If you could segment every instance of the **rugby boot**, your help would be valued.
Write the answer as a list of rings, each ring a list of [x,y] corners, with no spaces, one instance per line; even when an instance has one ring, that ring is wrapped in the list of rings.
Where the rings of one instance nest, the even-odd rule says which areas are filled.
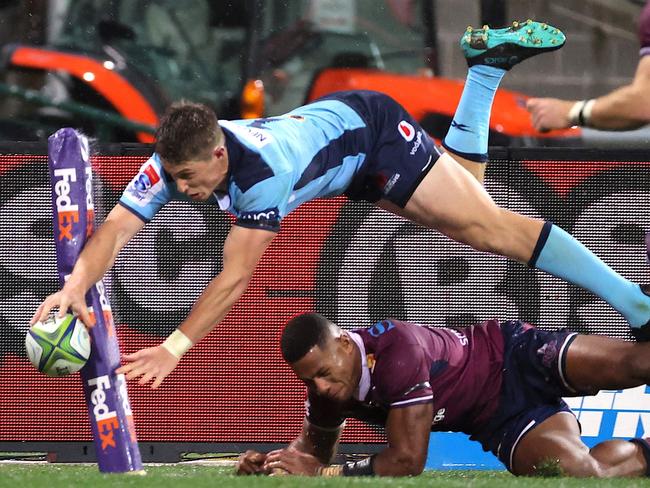
[[[484,26],[478,30],[469,26],[461,39],[460,44],[469,67],[476,65],[486,65],[508,70],[522,61],[538,54],[559,49],[565,44],[566,37],[560,30],[547,24],[529,20],[522,22],[514,21],[510,27],[495,29]]]

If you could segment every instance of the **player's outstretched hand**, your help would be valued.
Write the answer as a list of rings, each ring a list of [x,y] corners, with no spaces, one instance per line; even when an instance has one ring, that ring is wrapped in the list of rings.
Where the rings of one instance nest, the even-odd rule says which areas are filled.
[[[236,467],[236,475],[244,475],[267,474],[267,471],[262,467],[266,459],[266,454],[252,450],[248,450],[239,456]]]
[[[165,377],[175,368],[178,363],[179,359],[161,346],[154,347],[142,349],[132,354],[123,355],[124,360],[128,362],[115,371],[119,374],[125,374],[127,380],[131,380],[136,378],[140,378],[139,385],[145,385],[152,381],[151,388],[156,389],[162,382]]]
[[[269,452],[264,463],[263,468],[269,471],[279,469],[293,475],[313,476],[317,475],[319,470],[324,465],[314,456],[291,447],[288,448],[282,449]]]
[[[90,328],[94,326],[95,322],[90,315],[86,304],[84,291],[76,288],[71,288],[65,287],[61,290],[48,296],[37,309],[30,322],[30,326],[39,321],[44,321],[49,315],[51,310],[58,307],[58,316],[63,318],[69,309],[82,320],[84,325]]]
[[[527,109],[531,115],[531,122],[535,129],[543,132],[558,129],[563,129],[571,126],[571,122],[569,119],[569,114],[574,102],[552,98],[532,98],[527,101]]]

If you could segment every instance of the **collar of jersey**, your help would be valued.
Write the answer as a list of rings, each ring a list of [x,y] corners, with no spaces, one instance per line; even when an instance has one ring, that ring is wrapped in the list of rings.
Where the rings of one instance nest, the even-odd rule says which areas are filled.
[[[236,138],[232,135],[231,130],[221,125],[226,122],[228,126],[232,125],[229,121],[219,120],[219,124],[224,134],[226,147],[228,154],[228,168],[226,177],[227,185],[229,186],[234,167],[238,160],[241,154],[241,149],[238,145]],[[224,211],[230,209],[232,202],[232,200],[228,192],[224,192],[216,190],[212,193],[216,200],[220,210]]]
[[[364,343],[360,335],[348,331],[349,335],[359,348],[361,359],[361,368],[362,374],[358,385],[354,393],[355,400],[364,401],[370,389],[371,381],[370,371],[368,367]]]
[[[229,194],[224,192],[216,191],[212,193],[217,201],[218,206],[220,210],[224,211],[230,208],[231,204],[231,199]]]

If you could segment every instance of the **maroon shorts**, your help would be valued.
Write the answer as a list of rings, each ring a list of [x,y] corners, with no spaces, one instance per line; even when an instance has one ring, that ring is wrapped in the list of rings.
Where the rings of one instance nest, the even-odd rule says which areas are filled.
[[[509,321],[502,324],[504,339],[504,361],[503,380],[499,404],[496,413],[479,433],[472,435],[471,439],[481,442],[484,450],[493,452],[510,472],[515,451],[519,442],[526,434],[552,415],[561,412],[573,413],[561,397],[580,396],[596,392],[578,392],[566,380],[566,353],[577,334],[564,329],[553,331],[543,331],[521,321]]]

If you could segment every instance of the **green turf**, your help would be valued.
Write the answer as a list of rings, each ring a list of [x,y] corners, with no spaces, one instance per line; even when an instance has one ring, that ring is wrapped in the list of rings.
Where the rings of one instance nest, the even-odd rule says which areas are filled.
[[[0,487],[18,488],[23,487],[67,488],[80,487],[157,487],[190,488],[215,487],[283,487],[294,488],[360,486],[376,488],[384,487],[388,488],[413,487],[458,488],[470,487],[477,488],[543,487],[554,488],[610,487],[633,488],[650,486],[650,481],[641,479],[621,479],[609,480],[557,478],[516,478],[505,472],[483,471],[449,471],[439,472],[429,471],[418,477],[410,478],[313,478],[287,477],[237,477],[232,474],[232,468],[188,464],[157,466],[146,466],[146,476],[106,474],[99,473],[96,466],[86,465],[0,464]]]

